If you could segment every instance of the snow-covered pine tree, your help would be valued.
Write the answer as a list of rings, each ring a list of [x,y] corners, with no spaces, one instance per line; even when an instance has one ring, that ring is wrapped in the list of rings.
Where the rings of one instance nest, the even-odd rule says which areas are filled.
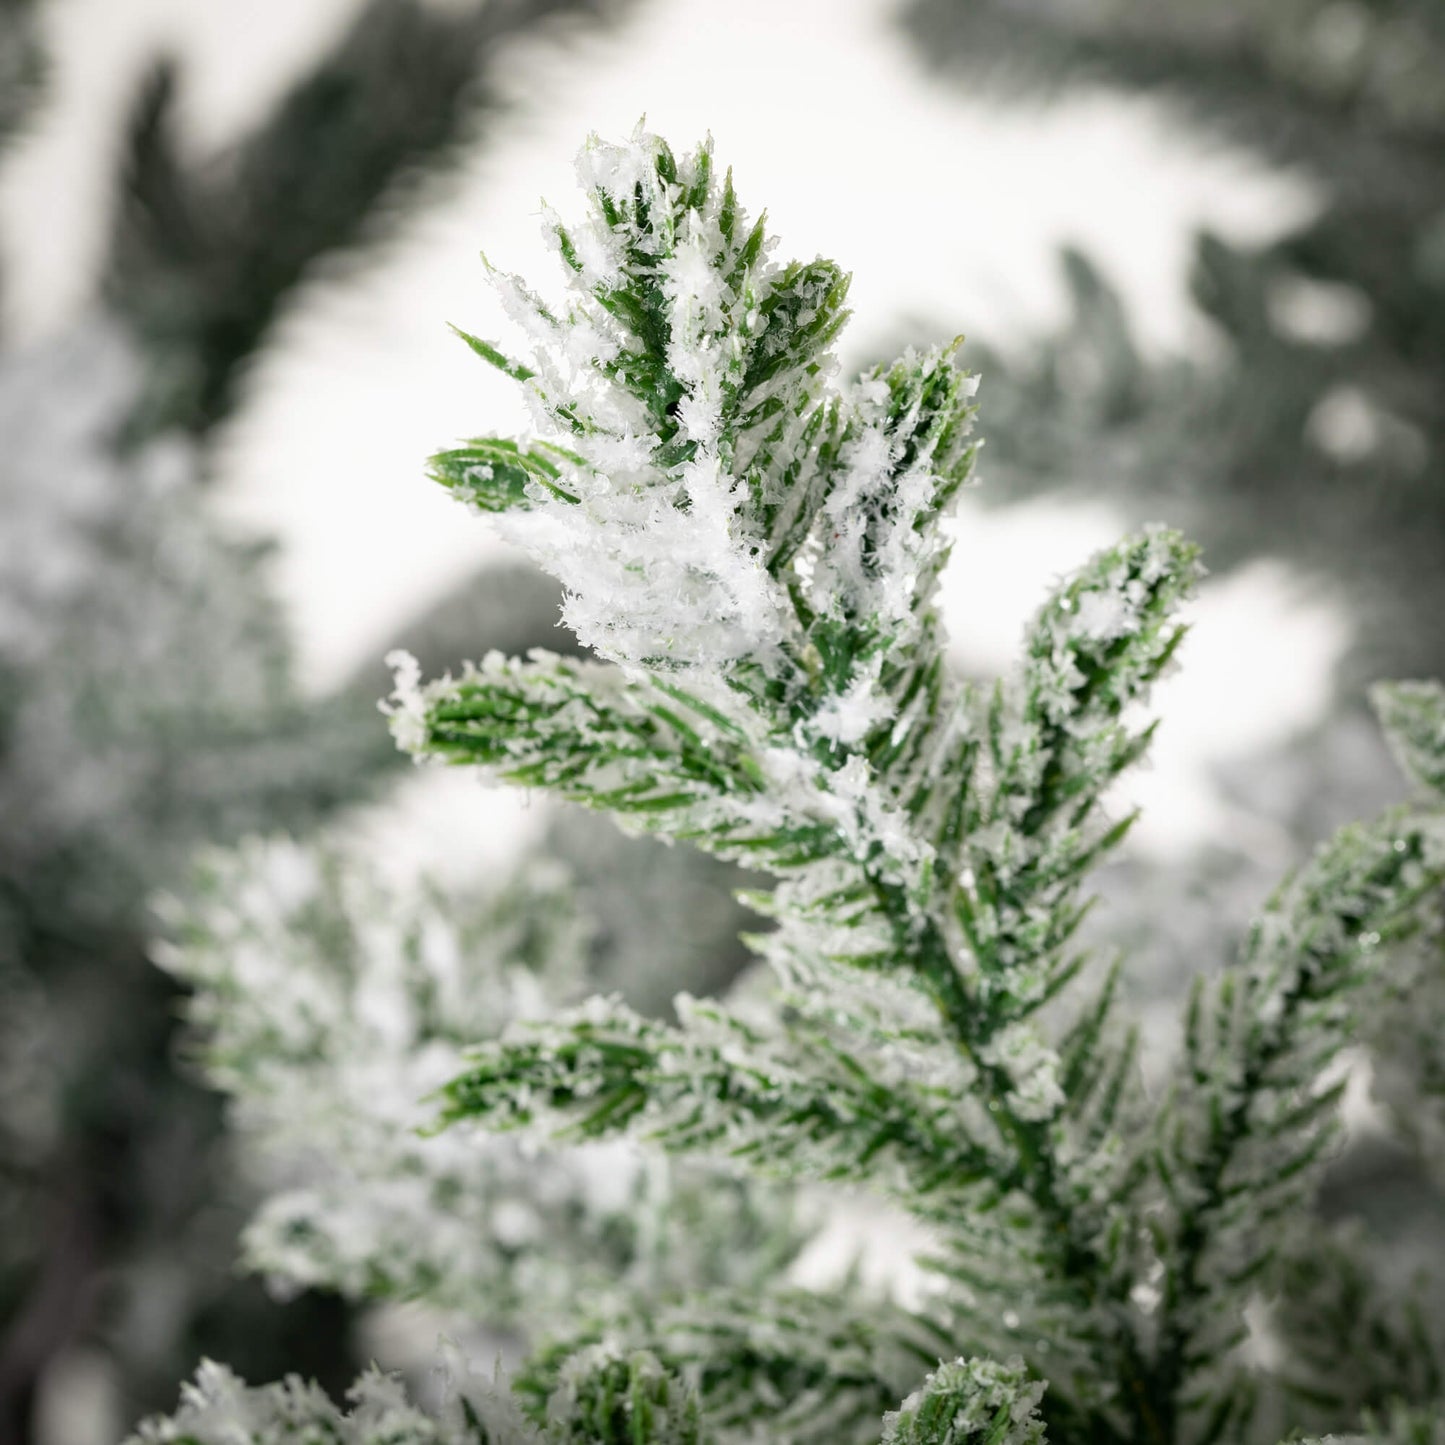
[[[950,671],[934,597],[950,502],[972,474],[973,385],[945,346],[838,384],[830,348],[844,321],[847,278],[829,261],[777,265],[705,146],[683,157],[643,132],[621,147],[591,141],[581,156],[590,212],[579,227],[548,218],[572,290],[554,305],[502,274],[494,279],[534,348],[525,365],[473,336],[471,348],[518,380],[535,410],[537,440],[476,439],[435,459],[436,478],[500,525],[565,583],[565,618],[597,659],[489,657],[460,676],[425,683],[401,656],[391,726],[408,751],[611,813],[624,825],[747,862],[776,880],[750,901],[776,925],[753,940],[775,983],[726,1002],[679,998],[673,1023],[597,998],[540,1022],[499,1001],[434,1101],[431,1137],[394,1141],[398,1186],[458,1157],[456,1130],[518,1131],[562,1147],[631,1138],[652,1152],[720,1161],[740,1175],[876,1190],[918,1221],[929,1288],[906,1309],[856,1284],[806,1291],[776,1270],[738,1288],[749,1243],[735,1238],[732,1282],[685,1271],[634,1291],[578,1285],[505,1388],[453,1366],[439,1410],[424,1414],[377,1375],[358,1384],[349,1414],[300,1381],[253,1389],[208,1364],[173,1417],[141,1427],[144,1444],[657,1442],[1199,1445],[1330,1428],[1375,1441],[1441,1441],[1437,1343],[1412,1331],[1406,1300],[1361,1301],[1372,1356],[1342,1336],[1339,1369],[1374,1371],[1378,1412],[1336,1404],[1270,1349],[1269,1310],[1314,1183],[1340,1129],[1338,1058],[1362,1019],[1441,967],[1445,825],[1445,690],[1421,683],[1382,691],[1380,712],[1417,791],[1412,802],[1329,840],[1265,905],[1239,959],[1194,990],[1171,1078],[1146,1091],[1116,1005],[1118,969],[1098,966],[1075,944],[1089,874],[1126,834],[1106,795],[1150,742],[1139,708],[1184,636],[1175,613],[1200,574],[1194,547],[1162,528],[1121,541],[1057,586],[1028,629],[1018,670],[992,687],[967,684]],[[345,1015],[398,1039],[430,1010],[450,1050],[470,1004],[455,997],[458,950],[392,912],[364,936],[327,923],[304,865],[278,890],[231,885],[189,914],[169,963],[200,984],[198,1011],[217,1031],[219,1082],[264,1115],[294,1039]],[[381,1084],[303,1041],[290,1066],[347,1080],[338,1108],[360,1129]],[[423,1300],[465,1293],[469,1254],[416,1273],[406,1291]],[[681,1233],[684,1253],[727,1223],[661,1208],[642,1233]],[[312,928],[274,942],[263,920],[279,907]],[[343,919],[366,915],[365,890],[326,894]],[[490,990],[505,1001],[512,959],[492,948]],[[422,1088],[415,1033],[394,1072]],[[353,1007],[335,978],[349,969],[370,994]],[[288,1000],[272,956],[291,949]],[[271,1009],[270,1027],[235,1026]]]

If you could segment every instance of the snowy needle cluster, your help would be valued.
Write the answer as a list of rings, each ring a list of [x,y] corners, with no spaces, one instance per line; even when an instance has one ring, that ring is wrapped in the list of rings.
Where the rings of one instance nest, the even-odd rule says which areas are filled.
[[[1330,839],[1266,903],[1239,958],[1194,990],[1171,1077],[1146,1091],[1116,1002],[1118,970],[1095,965],[1077,941],[1089,876],[1128,830],[1105,800],[1151,739],[1141,707],[1183,637],[1176,613],[1201,572],[1193,546],[1162,528],[1120,541],[1058,585],[1028,628],[1020,665],[996,686],[965,683],[949,667],[934,592],[948,549],[942,522],[974,467],[972,382],[944,346],[840,382],[831,348],[844,322],[847,278],[827,260],[780,265],[705,146],[684,157],[642,132],[624,146],[589,143],[580,162],[590,209],[577,226],[546,218],[570,289],[560,302],[494,276],[532,351],[521,361],[472,336],[472,349],[516,379],[534,410],[534,440],[476,439],[435,458],[435,477],[536,557],[566,586],[565,616],[594,659],[488,657],[459,676],[427,682],[401,657],[391,725],[406,750],[612,814],[622,825],[743,862],[774,880],[748,901],[774,925],[752,941],[771,968],[773,992],[720,1001],[680,997],[666,1022],[598,997],[538,1019],[532,993],[566,1004],[568,967],[526,949],[527,891],[494,905],[513,918],[458,927],[286,862],[280,905],[224,873],[171,962],[198,984],[221,1083],[273,1133],[320,1109],[334,1134],[329,1187],[266,1212],[252,1248],[267,1269],[487,1309],[519,1232],[565,1273],[582,1251],[546,1211],[553,1165],[525,1167],[478,1131],[564,1149],[615,1141],[727,1165],[737,1177],[873,1190],[917,1221],[929,1287],[905,1307],[847,1280],[831,1291],[745,1262],[761,1245],[735,1227],[731,1274],[686,1268],[634,1292],[593,1288],[579,1269],[569,1306],[538,1327],[528,1359],[503,1386],[452,1369],[439,1413],[422,1414],[379,1376],[360,1383],[349,1414],[298,1381],[254,1390],[208,1365],[173,1419],[143,1426],[145,1444],[594,1442],[804,1445],[1200,1445],[1343,1432],[1339,1438],[1440,1442],[1437,1347],[1392,1297],[1360,1303],[1382,1370],[1359,1392],[1360,1346],[1315,1339],[1307,1360],[1270,1327],[1340,1126],[1340,1051],[1413,987],[1438,992],[1445,869],[1445,691],[1422,684],[1383,690],[1380,711],[1416,789],[1415,801]],[[647,1216],[683,1258],[725,1227],[716,1213],[682,1208]],[[537,886],[548,948],[576,946]]]

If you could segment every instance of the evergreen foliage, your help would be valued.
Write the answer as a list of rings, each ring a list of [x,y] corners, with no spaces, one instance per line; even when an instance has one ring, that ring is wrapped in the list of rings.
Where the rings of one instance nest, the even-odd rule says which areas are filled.
[[[199,869],[189,906],[163,905],[176,919],[175,940],[159,959],[198,990],[191,1015],[207,1039],[204,1057],[212,1080],[238,1100],[233,1118],[259,1175],[274,1189],[243,1236],[244,1260],[287,1292],[319,1286],[352,1298],[425,1298],[439,1307],[513,1327],[566,1318],[577,1290],[675,1291],[705,1281],[754,1286],[792,1259],[802,1236],[781,1201],[741,1193],[728,1179],[647,1172],[627,1150],[596,1148],[554,1155],[468,1132],[438,1141],[419,1137],[436,1111],[422,1101],[462,1069],[465,1049],[519,1019],[544,1017],[585,994],[592,942],[572,903],[573,879],[537,860],[485,897],[459,895],[426,881],[411,894],[387,885],[360,861],[329,848],[253,840],[232,853],[214,853]],[[710,1249],[681,1255],[656,1233],[655,1218],[667,1211],[711,1235]],[[750,1246],[733,1257],[729,1245],[745,1238]]]
[[[214,1254],[202,1205],[223,1162],[201,1142],[220,1139],[215,1102],[176,1075],[171,1054],[176,994],[146,961],[147,893],[181,871],[199,839],[229,840],[260,827],[310,828],[338,807],[367,795],[389,768],[363,712],[345,696],[307,702],[297,694],[284,622],[262,584],[259,549],[227,536],[205,509],[192,447],[158,439],[118,455],[113,441],[135,396],[136,350],[111,320],[94,316],[86,331],[0,360],[0,421],[7,443],[0,484],[8,540],[0,569],[0,984],[16,1011],[6,1067],[25,1083],[3,1099],[6,1169],[0,1179],[0,1300],[9,1326],[0,1341],[0,1438],[27,1439],[35,1384],[69,1340],[97,1332],[140,1399],[149,1399],[204,1338],[230,1339],[217,1298],[230,1281],[200,1263]],[[162,1287],[170,1270],[176,1315],[153,1332],[113,1330],[142,1296]],[[265,1299],[230,1285],[232,1317],[245,1335]],[[313,1338],[338,1328],[332,1308],[311,1317]],[[307,1351],[307,1368],[320,1368],[327,1350]]]
[[[1445,693],[1417,684],[1382,694],[1382,717],[1420,790],[1413,801],[1332,837],[1264,905],[1237,962],[1195,990],[1168,1078],[1146,1089],[1111,969],[1077,944],[1089,874],[1124,838],[1108,789],[1150,744],[1141,710],[1184,636],[1177,614],[1201,572],[1193,545],[1159,528],[1109,547],[1055,587],[1028,628],[1019,667],[992,687],[966,683],[948,669],[934,588],[948,551],[941,523],[973,469],[973,385],[944,346],[839,382],[830,347],[845,319],[846,279],[828,262],[780,265],[705,146],[682,157],[640,130],[626,146],[589,142],[579,162],[590,210],[579,226],[550,219],[568,290],[559,301],[493,273],[533,352],[515,361],[486,339],[468,343],[522,386],[537,420],[535,440],[474,439],[436,459],[436,476],[550,568],[566,588],[565,617],[595,658],[499,656],[429,683],[400,655],[391,727],[406,751],[607,812],[625,828],[688,844],[773,875],[749,900],[776,925],[752,940],[773,978],[719,1002],[679,998],[674,1020],[649,1019],[602,998],[536,1020],[496,1003],[485,1025],[465,1021],[473,1001],[507,989],[512,963],[493,940],[473,951],[482,973],[443,1022],[478,1038],[434,1097],[428,1138],[372,1146],[447,1161],[476,1128],[568,1148],[614,1139],[750,1177],[872,1189],[916,1221],[927,1288],[906,1308],[847,1279],[834,1291],[776,1278],[598,1291],[581,1282],[565,1319],[542,1319],[512,1392],[520,1417],[494,1427],[460,1393],[431,1424],[372,1381],[349,1418],[295,1385],[247,1391],[209,1366],[176,1419],[144,1426],[139,1441],[282,1441],[299,1413],[319,1439],[860,1442],[1183,1445],[1288,1438],[1317,1427],[1382,1442],[1439,1436],[1438,1340],[1392,1327],[1388,1361],[1340,1360],[1380,1388],[1328,1405],[1294,1364],[1269,1361],[1269,1303],[1299,1284],[1298,1232],[1339,1131],[1339,1055],[1442,949]],[[286,942],[272,933],[277,901],[228,887],[234,929],[200,907],[186,914],[170,964],[202,984],[196,1012],[213,1025],[216,1075],[246,1113],[266,1114],[294,1032],[322,1027],[297,1062],[327,1073],[332,1045],[382,1064],[331,1021],[365,1018],[372,975],[399,980],[385,1021],[404,1047],[384,1068],[406,1090],[421,1088],[413,998],[441,998],[453,951],[427,953],[406,909],[388,905],[379,935],[281,973],[330,924],[294,919]],[[357,1078],[330,1110],[388,1130],[380,1088]],[[718,1222],[661,1215],[683,1255],[715,1240]],[[1319,1338],[1311,1365],[1320,1376],[1352,1341]],[[456,1284],[413,1276],[408,1293],[444,1301]],[[303,997],[325,990],[325,1008],[287,1007],[277,979]],[[337,991],[338,962],[354,970],[355,1003]],[[571,1243],[549,1240],[565,1272]]]

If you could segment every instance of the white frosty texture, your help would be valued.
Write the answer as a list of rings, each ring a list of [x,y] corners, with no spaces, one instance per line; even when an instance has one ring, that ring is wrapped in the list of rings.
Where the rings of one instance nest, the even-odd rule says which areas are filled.
[[[764,567],[763,537],[745,507],[747,482],[732,469],[732,442],[723,432],[723,407],[742,360],[737,345],[776,271],[765,259],[729,284],[712,262],[729,248],[719,227],[720,191],[714,182],[699,209],[685,209],[669,224],[680,194],[700,181],[699,157],[685,157],[672,184],[657,174],[654,138],[639,134],[625,147],[591,140],[579,158],[578,176],[590,190],[604,189],[632,213],[614,228],[595,208],[581,226],[567,229],[582,265],[571,277],[568,311],[558,323],[516,276],[495,276],[505,308],[531,341],[537,375],[531,383],[540,423],[582,459],[568,478],[582,499],[575,505],[549,497],[502,520],[502,529],[565,583],[564,618],[583,641],[618,661],[652,660],[678,665],[718,663],[769,651],[781,639],[788,599]],[[670,314],[666,364],[682,390],[675,406],[675,452],[686,442],[688,455],[662,460],[654,415],[606,366],[626,368],[640,341],[595,294],[625,284],[641,263],[650,266]],[[587,423],[581,434],[558,422],[563,410]]]
[[[504,304],[529,344],[524,361],[505,365],[526,389],[541,440],[521,446],[482,439],[438,469],[438,478],[488,512],[566,586],[564,620],[635,688],[639,710],[669,709],[706,737],[695,710],[647,691],[646,678],[675,679],[737,730],[745,764],[706,797],[694,778],[667,777],[686,807],[650,789],[649,813],[634,804],[655,761],[588,723],[585,697],[559,714],[579,719],[566,762],[535,695],[507,715],[510,735],[480,712],[462,724],[449,704],[480,696],[492,678],[512,710],[530,665],[541,688],[554,662],[538,656],[505,678],[495,658],[456,682],[421,686],[413,664],[399,657],[392,729],[404,749],[463,760],[467,736],[479,739],[472,761],[544,787],[567,775],[565,795],[585,802],[634,790],[623,824],[696,840],[716,852],[784,872],[827,853],[832,874],[859,860],[910,898],[926,893],[934,852],[925,830],[910,826],[904,805],[947,760],[942,744],[920,746],[941,688],[931,667],[943,637],[933,598],[948,543],[937,525],[972,469],[972,380],[956,370],[953,347],[915,354],[840,386],[831,344],[843,321],[847,278],[826,260],[780,265],[713,167],[710,143],[681,158],[641,129],[623,146],[589,140],[577,167],[591,204],[576,224],[547,213],[544,224],[564,264],[569,288],[560,305],[542,299],[515,276],[492,273]],[[780,911],[790,935],[774,951],[793,960],[886,950],[892,925],[860,908],[846,923],[806,900],[822,893],[801,881]],[[607,698],[622,685],[594,675],[587,683]],[[884,748],[907,759],[895,770],[873,761]]]
[[[939,1366],[896,1412],[890,1412],[884,1419],[883,1445],[1043,1445],[1046,1432],[1036,1410],[1046,1390],[1042,1383],[1031,1381],[1022,1360],[1016,1357],[1004,1363],[983,1359],[961,1359]]]
[[[351,1294],[392,1294],[495,1315],[524,1300],[539,1311],[560,1283],[553,1254],[569,1220],[585,1235],[627,1204],[636,1167],[629,1149],[592,1149],[561,1155],[534,1152],[463,1129],[432,1138],[418,1133],[435,1115],[427,1097],[461,1070],[465,1048],[520,1018],[536,1017],[577,993],[585,938],[559,878],[535,870],[487,901],[459,900],[430,887],[404,899],[388,892],[357,863],[278,839],[207,859],[201,900],[187,909],[170,903],[172,943],[158,947],[159,961],[198,989],[190,1012],[207,1033],[210,1075],[233,1096],[235,1118],[257,1167],[276,1189],[244,1235],[249,1261],[289,1288],[323,1284]],[[592,1186],[610,1175],[608,1191]]]
[[[230,1095],[247,1162],[270,1194],[243,1236],[247,1261],[284,1289],[321,1285],[355,1296],[414,1299],[528,1334],[559,1322],[585,1298],[598,1308],[621,1291],[647,1296],[724,1283],[747,1287],[770,1275],[800,1248],[805,1226],[786,1198],[696,1170],[648,1167],[628,1142],[590,1142],[552,1150],[462,1126],[436,1135],[437,1090],[465,1071],[470,1050],[510,1026],[548,1016],[580,994],[587,936],[560,870],[535,860],[488,896],[448,893],[428,883],[400,892],[385,886],[356,857],[273,839],[207,857],[190,901],[161,900],[171,942],[156,946],[159,961],[197,989],[189,1011],[206,1036],[209,1074]]]
[[[317,1385],[292,1376],[282,1383],[251,1388],[223,1365],[204,1361],[193,1382],[183,1387],[181,1405],[174,1415],[145,1421],[126,1445],[498,1445],[543,1445],[543,1436],[525,1421],[513,1400],[504,1391],[466,1371],[453,1356],[440,1368],[444,1398],[437,1412],[424,1411],[409,1400],[400,1381],[374,1370],[360,1378],[348,1392],[349,1410],[339,1409]]]
[[[935,508],[939,479],[932,469],[942,433],[917,437],[922,397],[901,396],[882,372],[846,389],[831,383],[837,365],[828,347],[845,277],[824,262],[783,268],[770,260],[771,241],[746,251],[749,219],[713,174],[710,145],[675,161],[657,138],[640,131],[624,146],[590,140],[578,162],[579,177],[594,203],[577,225],[547,216],[547,229],[569,263],[566,307],[553,309],[515,276],[493,273],[505,308],[530,343],[532,377],[525,383],[543,434],[575,455],[563,478],[572,502],[534,485],[532,506],[503,515],[502,528],[565,583],[564,618],[584,642],[620,662],[719,667],[745,659],[772,666],[799,626],[785,583],[797,583],[817,609],[851,614],[889,631],[912,629],[920,591],[944,547],[935,530],[915,525]],[[784,522],[799,521],[827,546],[800,552],[791,577],[769,565]],[[880,706],[855,688],[843,712],[875,718]],[[908,354],[904,370],[928,373],[940,360]],[[818,444],[831,429],[837,442],[825,461]]]
[[[5,692],[4,749],[0,762],[0,805],[7,869],[25,890],[28,872],[65,879],[67,928],[87,909],[112,919],[181,860],[196,837],[222,838],[262,823],[285,825],[315,810],[313,782],[328,798],[343,794],[380,763],[373,729],[302,709],[293,690],[286,628],[268,594],[258,549],[230,537],[211,513],[191,445],[173,438],[121,452],[118,442],[134,399],[141,364],[113,323],[94,315],[41,347],[0,357],[0,684]]]

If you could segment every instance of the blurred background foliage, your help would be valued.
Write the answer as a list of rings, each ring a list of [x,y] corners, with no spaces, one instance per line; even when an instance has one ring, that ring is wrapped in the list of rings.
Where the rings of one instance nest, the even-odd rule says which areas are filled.
[[[130,325],[144,352],[146,380],[132,426],[144,431],[172,427],[202,435],[233,409],[237,376],[259,346],[286,296],[316,263],[331,264],[385,238],[387,219],[412,212],[424,176],[474,151],[488,123],[497,121],[501,103],[486,83],[485,62],[501,43],[556,19],[598,19],[620,7],[611,0],[497,0],[452,7],[368,0],[337,45],[242,142],[198,165],[187,164],[177,131],[175,68],[161,62],[137,99],[126,150],[104,292],[107,303]]]
[[[1073,251],[1063,259],[1074,311],[1071,324],[1012,365],[988,361],[991,466],[1007,477],[994,496],[1066,486],[1115,498],[1134,516],[1163,516],[1200,540],[1216,573],[1259,555],[1283,556],[1349,592],[1357,645],[1341,683],[1353,693],[1369,678],[1445,672],[1445,286],[1445,8],[1436,0],[1194,0],[1162,7],[1143,0],[911,0],[901,18],[922,66],[1002,98],[1050,101],[1081,87],[1111,86],[1158,95],[1212,134],[1305,175],[1321,201],[1308,223],[1263,248],[1241,249],[1207,232],[1197,238],[1192,296],[1213,329],[1212,355],[1152,365],[1139,353],[1122,299],[1099,262]]]
[[[43,74],[42,51],[38,35],[35,0],[0,0],[0,145],[5,143],[35,102]]]
[[[375,706],[390,681],[369,668],[326,697],[304,698],[297,686],[286,620],[273,599],[263,541],[238,541],[206,507],[210,439],[238,402],[238,382],[295,288],[318,266],[343,267],[361,248],[382,245],[427,178],[483,144],[501,109],[489,77],[491,57],[502,43],[547,27],[608,24],[623,7],[613,0],[519,0],[439,7],[416,0],[368,0],[335,45],[244,138],[198,163],[177,140],[175,101],[185,76],[160,59],[136,95],[114,185],[114,216],[99,295],[66,334],[0,353],[0,1441],[74,1445],[65,1432],[81,1419],[88,1439],[112,1439],[140,1415],[171,1404],[177,1383],[203,1354],[228,1360],[253,1379],[297,1369],[333,1386],[351,1380],[362,1355],[348,1306],[317,1294],[281,1305],[235,1272],[236,1236],[254,1195],[224,1137],[218,1102],[175,1059],[176,987],[147,961],[148,898],[177,882],[198,844],[282,829],[302,833],[379,794],[399,774],[397,754]],[[549,584],[525,570],[487,573],[430,612],[399,626],[398,641],[413,648],[432,672],[492,646],[556,645],[557,596]],[[0,4],[0,135],[11,136],[45,103],[38,4]],[[609,848],[609,880],[631,870],[711,900],[692,979],[735,957],[736,909],[718,872],[670,861],[662,874],[628,848]],[[599,934],[599,965],[614,987],[640,952],[631,917],[624,909]],[[697,913],[674,921],[685,938],[699,938]],[[99,1391],[103,1398],[87,1420],[78,1403]],[[572,848],[583,874],[593,850]]]
[[[147,897],[180,879],[197,844],[320,826],[392,788],[400,774],[374,704],[390,680],[373,664],[318,699],[301,691],[264,541],[238,541],[208,507],[217,432],[244,400],[244,378],[301,284],[378,249],[463,155],[473,159],[507,121],[492,67],[499,48],[523,35],[593,33],[627,17],[628,0],[367,0],[333,44],[240,140],[198,159],[177,118],[186,75],[160,56],[135,94],[114,176],[113,218],[94,302],[66,333],[0,355],[0,1198],[0,1445],[62,1445],[59,1401],[100,1377],[109,1403],[96,1441],[174,1400],[175,1383],[206,1353],[259,1380],[297,1369],[333,1386],[354,1375],[363,1346],[349,1307],[322,1295],[279,1304],[232,1268],[252,1189],[225,1139],[218,1103],[175,1064],[176,988],[146,961]],[[1306,177],[1320,202],[1297,230],[1256,248],[1199,236],[1191,286],[1209,341],[1185,357],[1148,351],[1104,257],[1064,253],[1071,319],[1021,347],[969,346],[984,383],[989,502],[1056,491],[1107,500],[1135,522],[1163,517],[1202,540],[1215,573],[1282,556],[1343,596],[1356,629],[1330,720],[1282,753],[1237,764],[1221,782],[1240,809],[1288,830],[1295,850],[1401,791],[1359,707],[1375,677],[1445,673],[1445,6],[1433,0],[1090,0],[908,0],[896,13],[922,76],[1019,106],[1100,90],[1159,96],[1205,132]],[[619,842],[603,823],[567,816],[550,824],[540,847],[569,864],[597,929],[596,979],[659,1011],[678,987],[722,988],[741,965],[730,873],[688,853]],[[1175,998],[1186,976],[1221,956],[1280,860],[1228,839],[1176,865],[1134,860],[1111,875],[1108,938],[1135,948],[1134,990],[1146,1008]],[[1441,1195],[1383,1129],[1364,1129],[1332,1177],[1320,1217],[1364,1219],[1380,1272],[1400,1282],[1422,1250],[1443,1248]],[[485,648],[562,647],[552,586],[524,568],[490,569],[394,631],[430,676]],[[0,0],[0,146],[46,105],[41,0]],[[1305,1353],[1321,1310],[1283,1310],[1277,1327]],[[1324,1289],[1316,1268],[1299,1300]]]

